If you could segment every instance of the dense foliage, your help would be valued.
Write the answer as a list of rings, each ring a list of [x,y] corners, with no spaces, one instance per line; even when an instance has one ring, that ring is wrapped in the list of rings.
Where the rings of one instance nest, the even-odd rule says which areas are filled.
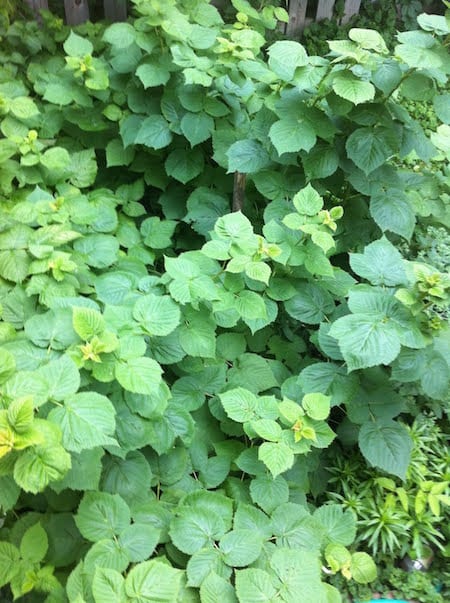
[[[354,546],[357,517],[343,500],[324,501],[330,457],[326,450],[358,445],[364,463],[386,475],[380,485],[406,504],[400,487],[416,450],[414,417],[427,409],[444,418],[448,412],[450,341],[445,317],[450,281],[429,256],[415,257],[416,221],[420,219],[422,231],[448,228],[449,95],[444,91],[450,66],[442,39],[450,33],[445,17],[421,15],[418,30],[400,34],[393,55],[375,30],[352,29],[349,40],[330,42],[329,57],[309,56],[299,42],[277,41],[266,48],[265,35],[285,13],[271,6],[258,13],[244,0],[234,0],[236,23],[224,24],[218,11],[206,1],[134,0],[139,17],[132,23],[85,25],[71,32],[49,16],[43,29],[18,20],[3,33],[0,76],[0,224],[0,406],[0,505],[5,517],[0,533],[0,583],[25,600],[54,602],[296,602],[339,603],[342,595],[325,580],[331,572],[364,584],[376,578],[375,566],[368,553]],[[439,125],[429,137],[398,99],[432,99]],[[446,503],[446,487],[430,487],[423,502],[439,517]],[[403,550],[430,543],[413,533]]]

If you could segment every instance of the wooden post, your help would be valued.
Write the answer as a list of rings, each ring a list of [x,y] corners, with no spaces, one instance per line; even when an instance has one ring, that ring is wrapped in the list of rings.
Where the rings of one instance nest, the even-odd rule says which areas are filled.
[[[127,17],[127,0],[104,0],[104,9],[105,19],[109,21],[114,22],[126,21]]]
[[[48,0],[25,0],[26,3],[30,8],[37,22],[41,24],[41,18],[39,12],[39,11],[44,9],[48,11]]]
[[[290,0],[288,14],[289,12],[289,22],[286,26],[286,35],[290,38],[296,37],[301,33],[305,26],[306,12],[307,8],[308,0]]]
[[[359,12],[360,4],[361,4],[361,0],[347,0],[345,1],[344,10],[344,15],[342,19],[342,24],[345,24],[349,21],[351,17]]]
[[[333,11],[335,0],[319,0],[316,15],[316,22],[326,19],[332,19],[333,15]]]
[[[87,0],[64,0],[64,4],[66,17],[66,21],[67,25],[77,25],[83,23],[89,19],[89,8]]]
[[[233,212],[242,211],[244,202],[245,195],[246,181],[246,173],[234,172],[234,184],[233,193],[232,210]]]

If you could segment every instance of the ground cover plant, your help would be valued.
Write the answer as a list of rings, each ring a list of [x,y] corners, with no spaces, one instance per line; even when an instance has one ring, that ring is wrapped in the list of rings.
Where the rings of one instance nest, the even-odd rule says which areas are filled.
[[[331,42],[329,57],[309,56],[298,42],[281,40],[267,46],[264,33],[286,15],[272,6],[258,12],[243,0],[233,0],[236,21],[224,24],[218,11],[205,1],[136,1],[133,21],[113,25],[87,24],[71,32],[48,14],[43,27],[17,21],[2,33],[0,84],[0,191],[1,197],[0,268],[0,506],[4,515],[0,535],[0,586],[25,601],[70,602],[297,602],[332,603],[342,601],[339,591],[327,582],[331,573],[364,585],[377,577],[373,559],[354,545],[357,516],[340,501],[315,504],[327,484],[325,451],[334,443],[358,446],[365,463],[401,481],[406,478],[413,445],[410,426],[418,412],[431,410],[441,418],[448,412],[449,331],[443,314],[448,304],[449,278],[427,258],[398,251],[411,246],[417,220],[426,228],[448,228],[448,160],[447,23],[444,17],[421,15],[418,30],[400,34],[393,54],[376,31],[352,29],[349,40]],[[439,126],[430,136],[399,102],[400,96],[419,100],[433,97]]]

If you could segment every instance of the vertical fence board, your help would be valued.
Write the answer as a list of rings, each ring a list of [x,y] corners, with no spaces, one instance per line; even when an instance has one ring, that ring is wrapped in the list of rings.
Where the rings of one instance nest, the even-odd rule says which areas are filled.
[[[38,22],[39,23],[41,23],[41,17],[40,19],[39,11],[44,9],[48,11],[48,0],[25,0],[26,3],[30,8],[34,16]]]
[[[104,0],[104,9],[105,19],[113,22],[126,21],[127,17],[127,0]]]
[[[286,27],[286,33],[288,37],[293,37],[298,34],[302,31],[305,25],[306,12],[307,8],[308,0],[289,0],[289,22]]]
[[[332,19],[335,0],[319,0],[316,15],[316,21],[320,21],[324,19]]]
[[[352,16],[353,16],[359,12],[360,4],[361,4],[361,0],[346,0],[345,2],[344,11],[344,15],[342,19],[342,23],[344,24],[348,22]]]
[[[67,25],[77,25],[89,20],[89,8],[87,0],[64,0],[65,13],[66,17],[66,21]]]

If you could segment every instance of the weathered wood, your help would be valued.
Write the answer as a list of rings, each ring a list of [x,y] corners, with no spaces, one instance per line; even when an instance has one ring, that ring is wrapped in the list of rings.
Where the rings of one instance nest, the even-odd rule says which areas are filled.
[[[344,10],[344,15],[341,22],[344,24],[348,22],[352,16],[353,16],[358,13],[360,8],[361,0],[347,0],[345,1]]]
[[[333,15],[333,9],[335,4],[335,0],[319,0],[316,15],[316,21],[320,21],[326,19],[332,19]]]
[[[246,182],[246,173],[234,172],[234,184],[233,193],[232,210],[233,212],[242,211],[244,203],[245,196]]]
[[[48,0],[25,0],[25,2],[30,8],[34,16],[38,22],[39,23],[41,23],[41,18],[39,12],[41,10],[48,10]]]
[[[288,11],[289,15],[289,22],[286,26],[286,35],[289,37],[294,37],[302,32],[305,26],[305,22],[308,0],[289,0],[289,7]]]
[[[67,25],[77,25],[83,23],[89,19],[89,8],[87,0],[64,0],[65,13],[66,17],[66,21]]]
[[[109,21],[114,22],[126,21],[127,17],[127,0],[104,0],[104,7],[105,19]]]

